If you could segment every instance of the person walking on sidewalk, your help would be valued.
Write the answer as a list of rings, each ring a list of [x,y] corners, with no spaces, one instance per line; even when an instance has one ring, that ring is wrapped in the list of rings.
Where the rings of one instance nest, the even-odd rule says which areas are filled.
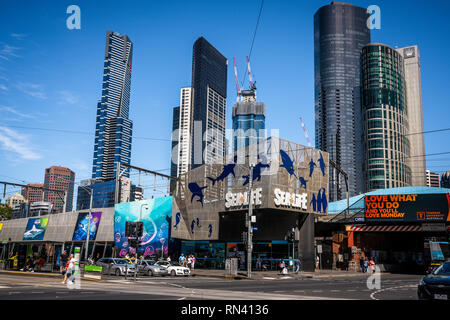
[[[194,254],[192,254],[191,263],[191,269],[194,270],[194,267],[196,259]]]
[[[364,273],[366,273],[368,269],[369,263],[369,261],[367,257],[365,257],[364,262]]]
[[[372,257],[371,260],[369,262],[370,269],[371,273],[374,273],[375,271],[375,263]]]
[[[295,268],[295,273],[298,274],[300,269],[300,261],[298,257],[295,261],[295,266],[296,270]]]
[[[261,258],[258,256],[256,263],[256,269],[259,271],[261,271]]]

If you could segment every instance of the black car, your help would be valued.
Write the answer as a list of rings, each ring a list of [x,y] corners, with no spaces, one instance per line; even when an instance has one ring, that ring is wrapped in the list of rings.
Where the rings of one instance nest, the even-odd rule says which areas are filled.
[[[418,299],[425,299],[450,300],[450,262],[445,262],[438,268],[427,276],[421,280],[418,286]]]

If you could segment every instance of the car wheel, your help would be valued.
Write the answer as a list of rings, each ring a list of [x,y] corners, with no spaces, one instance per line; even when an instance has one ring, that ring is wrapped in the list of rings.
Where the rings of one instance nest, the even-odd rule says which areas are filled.
[[[171,272],[171,276],[176,276],[176,274],[175,270],[172,270]]]
[[[148,270],[147,275],[149,276],[153,276],[153,274],[152,270]]]
[[[116,269],[115,274],[116,276],[120,276],[121,274],[120,269]]]

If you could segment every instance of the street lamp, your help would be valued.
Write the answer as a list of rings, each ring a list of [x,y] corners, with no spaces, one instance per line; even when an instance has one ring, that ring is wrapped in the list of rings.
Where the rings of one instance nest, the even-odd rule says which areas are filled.
[[[90,228],[90,224],[92,217],[92,212],[93,194],[92,189],[90,190],[84,187],[80,186],[81,187],[87,191],[90,195],[90,201],[88,218],[88,222],[87,235],[86,241],[85,260],[85,264],[87,261],[88,254],[89,248]]]
[[[249,183],[249,193],[248,198],[249,204],[247,220],[247,225],[248,229],[247,234],[247,278],[251,278],[252,256],[252,231],[253,233],[252,226],[252,193],[252,188],[253,172],[254,164],[250,164]]]

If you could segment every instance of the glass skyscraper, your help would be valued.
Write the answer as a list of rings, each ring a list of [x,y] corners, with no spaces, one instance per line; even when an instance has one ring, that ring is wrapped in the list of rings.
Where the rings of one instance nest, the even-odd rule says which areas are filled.
[[[205,163],[212,163],[219,159],[223,159],[225,155],[225,132],[226,110],[227,78],[227,68],[228,62],[226,58],[204,38],[200,37],[195,42],[193,48],[192,79],[193,100],[192,107],[193,126],[191,130],[192,143],[191,154],[192,159],[191,164],[191,170]]]
[[[107,30],[106,37],[106,42],[103,77],[102,96],[97,105],[96,130],[95,137],[92,178],[105,181],[116,177],[116,168],[118,162],[129,164],[131,156],[132,130],[132,121],[128,119],[129,113],[130,88],[133,44],[126,35],[121,35]],[[129,169],[127,168],[122,176],[129,177]]]
[[[234,105],[232,110],[233,132],[233,153],[255,143],[257,143],[265,138],[265,104],[261,102],[251,101],[240,101]]]
[[[410,145],[407,137],[408,131],[408,114],[404,65],[402,55],[394,49],[383,44],[369,44],[363,48],[361,57],[362,75],[362,94],[363,132],[365,150],[363,170],[366,183],[366,191],[388,188],[411,186],[411,170],[408,164],[410,153]]]
[[[362,125],[360,95],[361,82],[360,56],[362,47],[370,43],[370,31],[366,23],[369,16],[366,9],[341,2],[334,2],[322,7],[314,14],[314,63],[315,85],[315,148],[328,152],[331,160],[337,163],[349,176],[349,192],[351,197],[364,191],[364,182],[362,172],[363,147],[362,140]],[[338,180],[334,174],[330,172],[329,194],[331,202],[346,197],[343,176]]]

